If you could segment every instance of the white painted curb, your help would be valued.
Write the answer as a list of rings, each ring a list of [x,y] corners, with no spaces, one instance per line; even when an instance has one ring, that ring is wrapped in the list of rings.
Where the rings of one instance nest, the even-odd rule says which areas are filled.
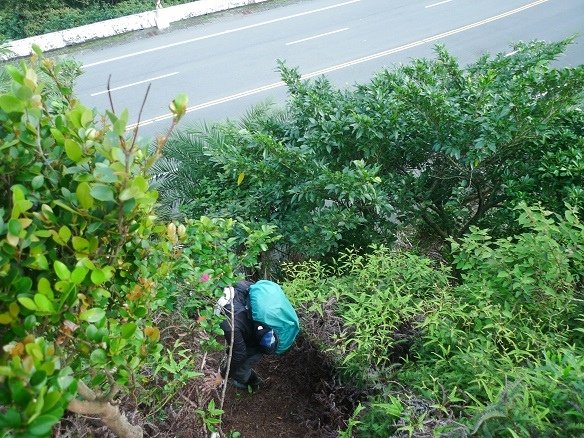
[[[0,58],[5,59],[27,56],[32,53],[32,45],[36,43],[44,52],[95,39],[107,37],[123,33],[154,27],[163,29],[169,26],[172,22],[238,7],[267,1],[269,0],[199,0],[191,3],[164,8],[109,20],[65,30],[8,42],[8,49],[11,53]]]

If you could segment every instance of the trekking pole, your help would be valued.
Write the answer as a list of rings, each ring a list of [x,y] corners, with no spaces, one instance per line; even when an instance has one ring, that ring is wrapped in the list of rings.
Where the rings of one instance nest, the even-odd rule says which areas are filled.
[[[232,286],[229,286],[230,294],[230,298],[229,302],[230,306],[230,316],[231,330],[229,350],[228,354],[226,371],[225,372],[225,380],[223,385],[220,406],[221,411],[223,408],[226,392],[229,375],[234,341],[234,306],[233,301],[235,293]]]

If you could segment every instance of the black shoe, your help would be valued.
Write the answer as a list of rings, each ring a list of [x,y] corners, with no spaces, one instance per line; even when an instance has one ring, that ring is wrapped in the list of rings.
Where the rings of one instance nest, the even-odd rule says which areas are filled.
[[[239,389],[247,389],[248,387],[248,385],[240,382],[234,379],[229,379],[229,383],[233,385],[235,387]]]
[[[259,379],[256,373],[255,373],[252,369],[251,374],[247,382],[247,385],[256,386],[258,383],[259,385]]]

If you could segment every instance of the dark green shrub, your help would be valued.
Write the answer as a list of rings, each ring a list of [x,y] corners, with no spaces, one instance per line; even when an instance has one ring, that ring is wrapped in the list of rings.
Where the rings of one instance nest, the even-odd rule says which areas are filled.
[[[284,135],[285,115],[268,107],[257,107],[238,123],[229,122],[212,126],[193,127],[171,138],[163,159],[152,169],[161,197],[161,212],[173,217],[197,217],[203,214],[212,216],[241,218],[244,223],[274,224],[282,236],[279,249],[283,253],[277,257],[302,257],[309,256],[323,258],[330,256],[339,248],[352,247],[364,248],[373,241],[391,240],[388,206],[378,189],[381,181],[377,175],[377,168],[365,165],[363,161],[355,160],[340,168],[332,168],[324,159],[307,148],[287,144],[279,139]]]
[[[571,152],[582,140],[584,65],[573,69],[555,69],[551,64],[569,42],[516,44],[517,56],[486,55],[464,69],[443,47],[437,48],[435,60],[421,59],[392,70],[380,71],[369,83],[360,85],[355,90],[341,92],[322,79],[309,83],[300,80],[297,72],[283,69],[283,77],[289,87],[292,124],[284,141],[312,150],[333,168],[342,166],[351,160],[362,159],[366,165],[377,167],[382,183],[378,190],[386,195],[395,210],[396,218],[407,227],[414,226],[424,240],[463,236],[474,225],[492,229],[499,235],[511,235],[516,231],[513,207],[518,201],[539,202],[558,212],[563,210],[560,193],[578,197],[583,183],[581,166],[572,163],[566,175],[549,185],[550,174],[561,170],[553,166],[565,159],[576,164],[577,152]]]
[[[237,216],[245,221],[276,224],[282,236],[283,257],[329,259],[346,248],[366,248],[371,244],[392,245],[398,229],[417,236],[413,243],[445,249],[449,238],[460,238],[474,226],[490,229],[494,237],[511,236],[520,231],[515,207],[520,201],[539,202],[551,211],[563,212],[563,196],[575,205],[582,204],[582,156],[584,66],[558,69],[552,66],[570,40],[550,44],[538,42],[516,44],[516,55],[484,56],[466,68],[439,46],[435,59],[414,60],[410,64],[379,72],[370,82],[348,90],[337,90],[325,77],[303,82],[299,71],[280,65],[281,74],[288,87],[289,97],[286,111],[271,111],[261,107],[240,121],[193,129],[177,137],[160,172],[165,175],[165,183],[159,187],[164,210],[195,217],[201,214]]]

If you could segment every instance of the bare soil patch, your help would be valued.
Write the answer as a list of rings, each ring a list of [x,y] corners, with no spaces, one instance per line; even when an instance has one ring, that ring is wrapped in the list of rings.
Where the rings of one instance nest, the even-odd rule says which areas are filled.
[[[339,429],[345,428],[347,420],[364,394],[352,387],[340,385],[333,368],[316,348],[301,338],[293,348],[282,356],[265,356],[256,371],[262,380],[259,390],[252,393],[231,387],[228,390],[224,406],[223,432],[238,431],[243,438],[302,437],[337,437]]]
[[[314,437],[325,438],[338,436],[338,430],[346,427],[346,423],[359,402],[365,399],[365,393],[349,385],[341,385],[334,369],[324,355],[306,340],[299,338],[291,349],[282,356],[265,356],[255,369],[262,381],[259,389],[255,392],[228,387],[223,408],[224,412],[221,430],[227,437],[232,432],[239,432],[241,438]],[[197,409],[204,408],[213,397],[218,408],[220,400],[220,389],[215,389],[212,384],[222,353],[207,358],[205,368],[207,377],[203,379],[194,379],[191,384],[186,386],[163,408],[163,412],[149,412],[135,399],[128,397],[122,401],[120,407],[130,421],[143,427],[145,437],[168,438],[206,438],[210,435],[204,431]],[[91,418],[66,415],[54,432],[53,437],[92,437],[115,438],[99,421]]]

